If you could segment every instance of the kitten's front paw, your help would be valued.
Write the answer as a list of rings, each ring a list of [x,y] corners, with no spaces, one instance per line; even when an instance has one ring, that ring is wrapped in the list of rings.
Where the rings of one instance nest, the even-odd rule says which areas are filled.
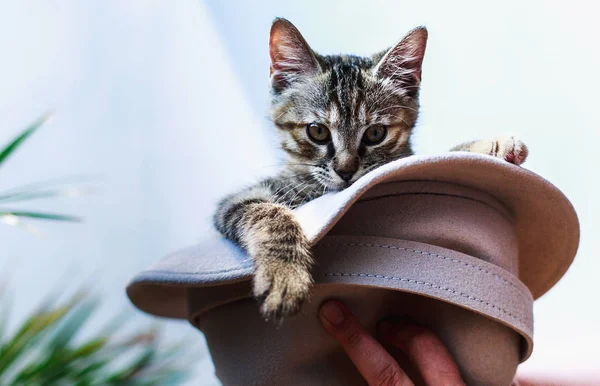
[[[295,314],[300,308],[303,302],[307,299],[312,283],[312,278],[307,266],[299,263],[287,261],[278,257],[277,259],[262,260],[264,262],[257,265],[254,277],[254,294],[261,302],[260,312],[268,319],[278,319]],[[306,256],[306,260],[310,260],[310,256]],[[258,258],[257,263],[261,260]]]
[[[512,136],[502,136],[495,139],[494,150],[493,155],[515,165],[521,165],[526,159],[528,155],[528,149],[526,145],[521,141]]]

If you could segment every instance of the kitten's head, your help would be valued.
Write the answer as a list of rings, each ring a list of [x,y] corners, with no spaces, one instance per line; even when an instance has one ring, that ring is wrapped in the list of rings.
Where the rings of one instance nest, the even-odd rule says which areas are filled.
[[[417,119],[418,107],[418,94],[421,77],[421,68],[428,33],[425,28],[414,29],[398,43],[390,49],[369,57],[360,57],[349,55],[322,56],[313,51],[296,28],[286,19],[276,19],[271,27],[270,42],[272,100],[271,105],[271,118],[280,131],[283,150],[290,156],[289,167],[299,174],[305,173],[326,189],[334,191],[344,189],[364,174],[380,165],[411,154],[410,135]]]

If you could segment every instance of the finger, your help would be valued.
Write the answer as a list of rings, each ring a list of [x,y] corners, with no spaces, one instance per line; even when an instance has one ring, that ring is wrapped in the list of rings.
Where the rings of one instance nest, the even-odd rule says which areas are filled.
[[[412,382],[391,355],[362,327],[359,322],[340,301],[328,301],[320,308],[319,317],[324,327],[331,336],[338,341],[358,370],[369,385],[413,386]]]
[[[395,325],[384,321],[379,326],[380,332],[384,340],[401,349],[415,366],[423,378],[426,384],[440,384],[441,381],[444,385],[465,385],[463,381],[456,363],[444,344],[433,332],[423,327],[415,325],[403,323]]]

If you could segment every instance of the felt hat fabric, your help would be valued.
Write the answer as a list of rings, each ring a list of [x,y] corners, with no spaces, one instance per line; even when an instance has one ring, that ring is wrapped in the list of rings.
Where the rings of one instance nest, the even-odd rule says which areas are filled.
[[[334,297],[344,300],[367,327],[373,329],[380,318],[395,313],[430,327],[442,337],[457,361],[467,384],[502,384],[510,380],[518,364],[529,356],[533,348],[533,326],[532,303],[550,289],[565,273],[575,256],[579,241],[579,226],[576,214],[568,199],[552,184],[532,172],[489,156],[458,152],[432,156],[412,156],[389,163],[364,176],[347,189],[317,198],[294,211],[313,247],[317,264],[314,270],[315,286],[310,298],[300,313],[278,327],[261,319],[250,289],[252,262],[242,249],[216,234],[200,243],[170,255],[136,276],[126,289],[130,299],[139,309],[156,315],[187,319],[205,333],[219,377],[224,384],[252,383],[259,384],[360,384],[356,371],[318,324],[316,313],[322,299]],[[274,357],[270,350],[285,354]]]

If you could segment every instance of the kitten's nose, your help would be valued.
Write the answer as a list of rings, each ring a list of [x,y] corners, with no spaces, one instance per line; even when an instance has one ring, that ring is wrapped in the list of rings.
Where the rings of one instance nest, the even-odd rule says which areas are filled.
[[[356,173],[357,169],[351,169],[353,170],[347,169],[335,169],[335,171],[345,182],[349,182],[354,174]]]

